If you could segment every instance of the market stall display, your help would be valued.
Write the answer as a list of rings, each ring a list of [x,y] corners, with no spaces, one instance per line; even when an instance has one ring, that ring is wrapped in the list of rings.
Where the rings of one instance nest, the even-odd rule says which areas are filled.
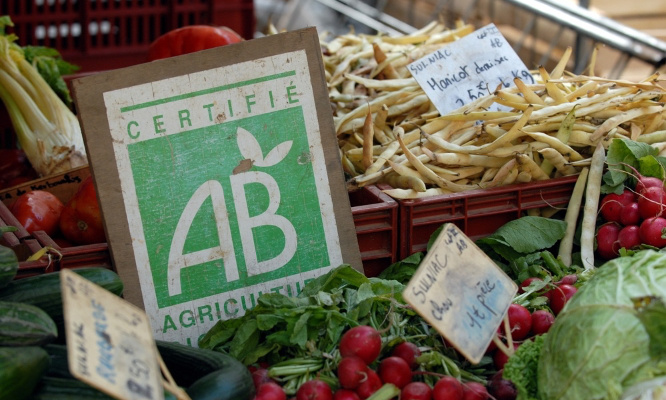
[[[343,264],[307,283],[294,294],[271,292],[255,297],[243,316],[219,320],[193,347],[158,341],[156,346],[182,392],[165,390],[164,398],[259,400],[276,399],[319,400],[576,399],[580,398],[645,399],[664,390],[663,357],[663,274],[666,220],[664,91],[658,73],[638,82],[574,74],[566,70],[566,57],[551,71],[540,68],[514,80],[515,86],[493,88],[454,112],[441,115],[407,71],[408,63],[475,30],[464,23],[451,30],[434,22],[416,33],[395,37],[351,33],[320,41],[337,140],[364,271]],[[74,378],[67,369],[59,270],[70,269],[121,297],[125,286],[116,273],[100,223],[91,171],[84,166],[1,190],[0,221],[0,377],[0,400],[53,395],[105,395]],[[476,246],[519,288],[480,362],[471,362],[402,295],[416,275],[418,290],[436,289],[447,263],[425,261],[448,224],[455,224],[469,240],[446,242],[454,251]],[[60,219],[50,228],[23,218],[16,202],[46,193],[59,198]],[[459,317],[459,324],[474,324],[483,309]],[[430,305],[441,314],[455,308],[444,302]],[[495,284],[488,281],[478,290],[489,294]],[[60,240],[58,230],[70,239],[69,245]],[[500,104],[502,111],[486,110]],[[424,276],[418,269],[431,268]]]

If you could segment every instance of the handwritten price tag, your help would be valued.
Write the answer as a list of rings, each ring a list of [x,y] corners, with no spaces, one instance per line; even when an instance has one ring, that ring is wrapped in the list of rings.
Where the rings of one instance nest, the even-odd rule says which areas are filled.
[[[534,83],[534,79],[527,68],[494,24],[490,24],[460,39],[450,43],[436,51],[408,65],[410,72],[442,115],[455,110],[479,98],[494,92],[500,84],[505,87],[512,86],[514,78],[519,78],[529,84]],[[496,111],[501,108],[495,104],[490,110]]]
[[[158,355],[148,319],[142,310],[68,269],[62,269],[61,277],[69,366],[71,373],[77,378],[116,398],[125,400],[163,400],[164,396],[158,359]]]
[[[505,315],[518,289],[517,285],[481,250],[454,224],[446,224],[403,292],[404,299],[463,355],[471,362],[476,364],[480,361]]]

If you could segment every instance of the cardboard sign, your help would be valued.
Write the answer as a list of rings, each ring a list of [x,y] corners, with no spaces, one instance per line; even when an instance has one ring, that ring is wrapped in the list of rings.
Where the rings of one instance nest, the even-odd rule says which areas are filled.
[[[61,279],[69,369],[75,377],[118,399],[135,400],[158,400],[164,398],[160,368],[158,364],[158,354],[147,317],[143,311],[69,269],[62,269]]]
[[[508,87],[513,85],[514,78],[519,78],[529,84],[534,83],[534,79],[527,68],[494,24],[490,24],[468,35],[450,43],[436,51],[408,65],[408,69],[442,115],[449,113],[481,97],[491,94],[501,85]],[[495,103],[490,109],[497,111],[500,107]]]
[[[416,272],[405,288],[402,297],[429,323],[453,345],[462,355],[475,364],[480,361],[504,317],[518,289],[517,285],[481,250],[454,224],[446,224],[434,244],[425,256]]]
[[[193,345],[219,320],[238,317],[253,307],[261,293],[276,292],[294,297],[308,281],[345,262],[361,270],[361,260],[333,126],[318,35],[314,28],[307,28],[73,80],[73,89],[115,266],[126,285],[125,298],[147,310],[156,338]]]

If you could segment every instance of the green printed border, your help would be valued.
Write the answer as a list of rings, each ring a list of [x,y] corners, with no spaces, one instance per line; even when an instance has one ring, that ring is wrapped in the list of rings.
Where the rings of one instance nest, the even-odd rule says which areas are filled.
[[[237,82],[230,84],[211,88],[165,98],[146,102],[125,107],[121,107],[120,112],[123,113],[158,105],[164,104],[181,100],[223,91],[269,81],[291,76],[295,76],[296,72],[294,70],[276,74],[270,75],[244,81]]]

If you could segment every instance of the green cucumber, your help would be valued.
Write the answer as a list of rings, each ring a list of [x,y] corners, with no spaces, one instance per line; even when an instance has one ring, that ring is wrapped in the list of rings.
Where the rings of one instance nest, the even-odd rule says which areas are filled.
[[[14,251],[10,248],[5,246],[0,246],[0,288],[7,286],[10,282],[14,280],[18,270],[19,262],[17,256]]]
[[[26,399],[32,393],[48,367],[49,359],[49,355],[43,348],[36,346],[21,346],[17,347],[0,347],[0,381],[0,400],[19,400]]]
[[[29,398],[31,400],[112,400],[115,398],[106,394],[100,390],[84,382],[74,378],[68,378],[47,376],[42,378],[40,382],[32,394]],[[176,396],[164,390],[164,396],[165,400],[177,400]]]
[[[75,379],[69,369],[67,348],[65,344],[50,343],[42,347],[49,353],[50,360],[49,367],[45,374],[45,376],[60,378],[64,378]]]
[[[192,400],[252,400],[255,395],[255,389],[251,374],[246,366],[238,361],[239,366],[231,366],[209,373],[198,380],[185,390]]]
[[[0,301],[27,303],[38,307],[45,311],[54,321],[59,329],[59,334],[63,333],[64,322],[60,275],[58,271],[11,281],[6,287],[0,289]],[[107,268],[101,267],[84,267],[72,269],[72,271],[115,294],[121,296],[123,289],[123,283],[115,272]]]
[[[51,342],[55,340],[58,334],[57,326],[53,320],[45,311],[31,304],[0,301],[0,346],[40,346]]]
[[[241,371],[235,372],[238,376],[239,380],[245,380],[248,376],[251,383],[252,379],[248,369],[241,362],[229,355],[213,350],[189,346],[184,344],[159,340],[156,340],[157,349],[167,368],[178,385],[182,387],[189,387],[203,377],[215,371],[235,369]]]
[[[68,400],[72,399],[83,400],[114,400],[112,397],[84,382],[77,379],[64,378],[58,377],[45,376],[41,380],[29,398],[31,400]]]

